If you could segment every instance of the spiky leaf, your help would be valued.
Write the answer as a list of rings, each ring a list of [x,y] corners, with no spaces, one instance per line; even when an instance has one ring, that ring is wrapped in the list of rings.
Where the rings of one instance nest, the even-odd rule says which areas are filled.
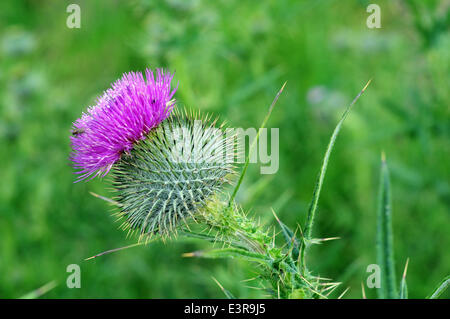
[[[383,153],[381,164],[379,196],[379,203],[377,221],[377,241],[376,245],[377,251],[377,262],[381,270],[381,285],[380,289],[377,289],[378,297],[384,299],[384,298],[393,299],[398,297],[396,286],[393,245],[392,219],[389,172]]]
[[[303,233],[305,237],[304,243],[309,244],[312,238],[312,234],[313,226],[320,196],[322,187],[326,173],[329,160],[330,156],[339,133],[342,126],[353,106],[364,92],[367,88],[371,81],[370,79],[365,86],[353,100],[344,112],[340,120],[336,126],[333,132],[328,145],[323,159],[321,168],[314,188],[313,193],[312,199],[309,205],[307,217],[305,227]],[[305,260],[306,254],[306,249],[308,245],[302,245],[300,253],[301,255],[300,262],[300,266],[302,273],[306,273],[306,264]]]

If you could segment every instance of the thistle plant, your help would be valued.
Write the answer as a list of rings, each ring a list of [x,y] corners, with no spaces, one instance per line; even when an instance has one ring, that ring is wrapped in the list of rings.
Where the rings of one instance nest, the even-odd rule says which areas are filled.
[[[236,145],[235,136],[226,134],[225,125],[212,117],[177,107],[174,97],[176,89],[171,86],[173,75],[158,69],[155,77],[153,72],[147,68],[144,76],[139,72],[126,74],[99,98],[96,105],[90,108],[74,124],[71,138],[73,151],[71,156],[79,181],[109,174],[115,196],[113,200],[97,195],[115,205],[117,217],[122,221],[121,228],[137,236],[137,244],[109,251],[95,256],[147,243],[151,240],[169,240],[177,236],[202,239],[212,243],[211,249],[186,253],[185,257],[241,259],[256,264],[257,278],[269,296],[276,298],[328,298],[341,284],[318,276],[307,266],[307,255],[311,246],[333,238],[318,239],[313,237],[313,226],[329,159],[335,142],[341,128],[352,107],[367,87],[368,83],[347,108],[333,133],[326,151],[314,190],[305,225],[294,230],[287,227],[272,210],[278,228],[263,225],[241,208],[235,199],[248,167],[250,155],[258,140],[260,132],[266,125],[278,99],[284,89],[284,85],[274,99],[256,137],[251,146],[241,173],[237,174],[234,164]],[[224,185],[231,182],[235,187],[229,195]],[[219,284],[228,299],[235,297]],[[276,243],[280,235],[285,243],[280,246]],[[397,297],[392,293],[385,297]]]

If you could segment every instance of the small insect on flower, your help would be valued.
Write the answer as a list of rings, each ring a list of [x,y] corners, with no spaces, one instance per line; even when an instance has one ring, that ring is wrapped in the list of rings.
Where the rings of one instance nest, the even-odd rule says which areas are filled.
[[[76,128],[72,130],[71,131],[72,136],[78,136],[78,135],[83,133],[86,131],[82,128]]]
[[[72,151],[70,158],[78,174],[78,181],[91,177],[106,175],[112,167],[120,158],[123,153],[129,153],[138,141],[145,139],[148,132],[168,117],[175,103],[174,95],[177,88],[171,88],[172,74],[163,72],[160,68],[156,72],[156,77],[150,69],[145,70],[145,80],[142,72],[134,72],[126,73],[97,99],[96,105],[89,107],[82,117],[73,123],[73,127],[71,139]]]

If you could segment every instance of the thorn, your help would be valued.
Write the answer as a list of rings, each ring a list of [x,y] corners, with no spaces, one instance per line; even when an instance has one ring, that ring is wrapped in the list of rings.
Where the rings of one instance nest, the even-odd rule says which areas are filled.
[[[362,90],[363,93],[370,84],[372,80],[373,79],[370,79]]]
[[[334,279],[323,277],[315,277],[318,281],[322,281],[320,280],[325,281],[330,281]]]
[[[303,240],[304,237],[302,228],[300,224],[301,223],[297,223],[297,228],[299,229],[300,235],[302,238]]]
[[[334,240],[342,239],[339,237],[331,237],[329,238],[314,238],[310,240],[310,243],[313,244],[321,244],[323,242]]]
[[[341,283],[334,283],[334,285],[332,285],[323,290],[324,292],[328,290],[330,291],[326,294],[326,298],[327,297],[333,293],[336,289],[336,288],[340,286]]]
[[[103,200],[118,206],[121,205],[118,202],[103,196],[97,194],[93,192],[89,192],[91,195],[95,197]]]
[[[211,277],[220,288],[222,291],[225,291],[224,287],[223,287],[215,277],[211,276]]]
[[[197,251],[195,252],[183,253],[182,256],[183,257],[187,258],[192,257],[196,257],[201,256],[202,251],[201,253],[201,251]]]
[[[407,270],[409,262],[409,257],[408,257],[406,262],[403,274],[403,279],[404,279],[406,278]]]
[[[260,277],[258,276],[251,278],[242,280],[239,282],[247,282],[258,279]]]
[[[139,244],[139,242],[131,245],[130,245],[114,249],[108,250],[104,252],[98,254],[85,259],[85,261],[93,259],[103,255],[108,254],[122,250],[130,248],[137,246],[143,245],[145,243],[140,242]]]
[[[365,290],[363,282],[361,282],[362,294],[362,298],[364,299],[368,299],[366,297]]]
[[[280,297],[280,286],[278,281],[277,283],[277,287],[278,295],[278,299],[282,299]]]
[[[386,156],[384,150],[381,152],[381,159],[382,163],[385,163],[386,161]]]
[[[347,292],[350,288],[351,287],[347,287],[344,291],[337,299],[342,299],[342,298]]]
[[[270,208],[277,222],[280,223],[280,221],[273,208],[272,207]]]

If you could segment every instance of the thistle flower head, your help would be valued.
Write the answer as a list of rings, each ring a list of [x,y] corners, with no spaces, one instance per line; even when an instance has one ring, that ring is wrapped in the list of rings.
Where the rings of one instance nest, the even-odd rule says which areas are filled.
[[[207,117],[201,117],[197,114],[174,110],[170,117],[154,129],[149,132],[147,139],[137,145],[130,154],[125,154],[112,170],[113,186],[120,209],[119,217],[124,220],[122,227],[126,230],[139,233],[142,237],[158,233],[164,237],[174,232],[179,222],[189,219],[196,219],[197,214],[208,205],[217,193],[221,191],[223,185],[233,173],[234,145],[234,135],[225,133],[222,126],[215,128],[216,121],[212,121]]]
[[[122,154],[130,152],[138,141],[145,139],[148,132],[169,116],[175,102],[172,98],[177,88],[171,89],[172,74],[164,73],[161,69],[157,69],[156,78],[150,69],[146,69],[144,78],[143,74],[139,72],[126,73],[97,99],[96,105],[89,107],[73,125],[71,140],[73,150],[70,157],[79,176],[78,181],[91,177],[107,175],[114,163],[119,160]]]

